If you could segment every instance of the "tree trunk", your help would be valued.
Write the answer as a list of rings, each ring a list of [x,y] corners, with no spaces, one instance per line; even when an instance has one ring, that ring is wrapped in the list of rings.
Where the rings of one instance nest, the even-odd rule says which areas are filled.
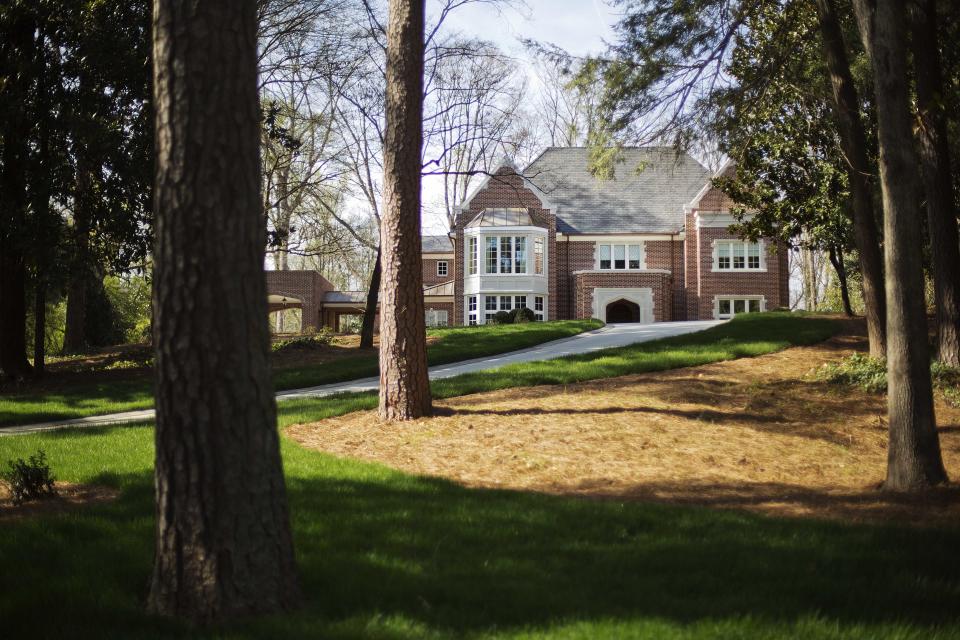
[[[833,246],[829,247],[829,259],[836,273],[841,296],[844,313],[848,318],[854,316],[850,299],[848,280],[847,274],[842,251]]]
[[[363,318],[360,337],[360,348],[372,348],[375,328],[381,278],[381,250],[378,248],[375,264],[371,275]]]
[[[904,6],[899,0],[853,0],[857,19],[871,62],[874,80],[880,154],[880,174],[884,207],[888,350],[887,355],[889,439],[887,475],[884,488],[899,491],[920,489],[946,481],[934,416],[925,309],[923,295],[923,275],[917,181],[918,161],[912,129],[907,78]]]
[[[960,244],[954,200],[951,161],[946,118],[943,108],[944,94],[938,47],[938,33],[935,0],[916,0],[911,6],[912,41],[916,82],[916,99],[919,119],[918,134],[927,212],[935,299],[937,340],[937,358],[945,364],[960,368]]]
[[[379,417],[384,420],[410,420],[429,414],[432,408],[427,367],[425,325],[422,280],[420,201],[420,182],[422,143],[422,100],[424,41],[424,0],[390,0],[387,35],[384,165],[384,214],[381,226],[382,271],[381,301]]]
[[[825,62],[830,74],[836,117],[849,178],[854,239],[857,247],[860,265],[865,313],[871,357],[883,358],[886,352],[885,301],[883,268],[869,177],[871,172],[867,151],[865,130],[859,115],[859,100],[850,70],[847,54],[833,0],[817,0],[819,22]]]
[[[156,111],[155,256],[153,309],[156,374],[156,553],[148,600],[150,611],[206,623],[292,608],[299,599],[285,485],[280,456],[274,392],[269,375],[269,339],[264,258],[267,226],[261,209],[255,0],[156,0],[154,7],[154,84]],[[228,238],[230,242],[211,242],[211,238]]]
[[[78,172],[75,190],[75,202],[72,235],[73,252],[70,271],[68,275],[66,316],[63,349],[63,353],[80,353],[87,348],[86,314],[87,306],[87,293],[90,287],[92,260],[90,248],[90,236],[92,216],[92,192],[93,177],[89,162],[82,153],[78,163]]]

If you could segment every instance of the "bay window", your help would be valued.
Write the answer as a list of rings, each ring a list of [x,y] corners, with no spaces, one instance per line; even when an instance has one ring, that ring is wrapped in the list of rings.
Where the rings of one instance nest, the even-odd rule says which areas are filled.
[[[486,237],[486,273],[497,273],[498,255],[498,237]]]
[[[512,273],[512,266],[513,262],[512,257],[512,238],[508,236],[500,237],[500,252],[499,273],[504,274]]]
[[[544,240],[540,237],[536,237],[534,240],[534,258],[535,274],[539,275],[543,274],[544,262]]]
[[[469,248],[468,267],[468,271],[470,275],[476,275],[478,270],[478,239],[475,237],[470,237],[468,244]]]
[[[526,241],[526,237],[514,237],[514,254],[515,260],[514,269],[514,273],[522,274],[526,273]]]

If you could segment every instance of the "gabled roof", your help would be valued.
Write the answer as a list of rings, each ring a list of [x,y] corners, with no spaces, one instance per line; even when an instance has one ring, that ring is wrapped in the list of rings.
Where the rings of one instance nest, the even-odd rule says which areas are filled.
[[[549,148],[522,172],[554,203],[558,231],[562,233],[660,233],[680,231],[684,224],[684,208],[710,179],[711,173],[687,153],[678,153],[671,147],[641,147],[623,148],[619,162],[615,164],[613,177],[605,180],[593,177],[589,170],[589,147]]]
[[[449,253],[454,251],[451,239],[446,235],[427,235],[421,237],[422,245],[422,253]]]

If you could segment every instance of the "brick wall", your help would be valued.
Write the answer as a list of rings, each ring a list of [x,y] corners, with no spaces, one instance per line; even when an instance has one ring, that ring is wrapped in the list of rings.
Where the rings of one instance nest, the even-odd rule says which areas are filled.
[[[713,272],[713,240],[730,239],[739,239],[724,228],[707,227],[699,229],[700,251],[698,265],[700,276],[700,294],[696,304],[697,317],[701,319],[713,319],[714,297],[720,295],[761,295],[765,297],[767,310],[789,305],[788,295],[789,279],[786,262],[786,245],[771,239],[764,239],[766,272]]]
[[[687,315],[684,282],[684,256],[682,243],[678,240],[654,240],[645,242],[646,258],[646,268],[651,269],[664,269],[670,271],[672,275],[671,282],[673,287],[671,294],[672,305],[670,316],[672,320],[685,320]]]
[[[304,270],[294,271],[266,271],[267,293],[292,297],[302,301],[302,321],[303,329],[310,327],[317,327],[321,325],[320,311],[325,291],[333,291],[333,285],[316,271]]]
[[[440,258],[424,257],[422,261],[423,265],[422,277],[424,287],[432,286],[453,280],[455,276],[455,258]],[[442,261],[446,262],[448,266],[447,276],[437,276],[437,263]]]
[[[565,239],[557,242],[558,264],[557,289],[559,319],[571,319],[581,317],[577,315],[576,306],[576,285],[574,271],[594,269],[594,261],[595,243],[588,242],[569,241]]]
[[[523,207],[528,209],[533,224],[547,229],[547,286],[548,296],[547,311],[548,319],[554,319],[558,317],[557,281],[558,273],[556,233],[556,217],[548,210],[543,208],[543,204],[534,192],[524,186],[523,178],[511,168],[502,166],[489,180],[486,185],[475,194],[469,204],[469,208],[459,215],[453,230],[455,235],[455,265],[464,265],[464,242],[463,227],[485,208]],[[463,295],[464,291],[463,277],[458,268],[455,282],[454,325],[464,325]]]
[[[574,276],[576,293],[574,310],[576,318],[593,318],[593,288],[648,288],[652,289],[654,308],[654,321],[659,322],[673,320],[673,280],[670,274],[621,271],[579,273]]]

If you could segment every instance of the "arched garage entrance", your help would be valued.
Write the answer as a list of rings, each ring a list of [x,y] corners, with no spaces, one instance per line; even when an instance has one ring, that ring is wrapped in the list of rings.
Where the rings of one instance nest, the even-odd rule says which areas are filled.
[[[627,300],[621,298],[610,303],[606,307],[606,311],[605,315],[607,323],[633,323],[640,322],[640,308],[637,303]]]

